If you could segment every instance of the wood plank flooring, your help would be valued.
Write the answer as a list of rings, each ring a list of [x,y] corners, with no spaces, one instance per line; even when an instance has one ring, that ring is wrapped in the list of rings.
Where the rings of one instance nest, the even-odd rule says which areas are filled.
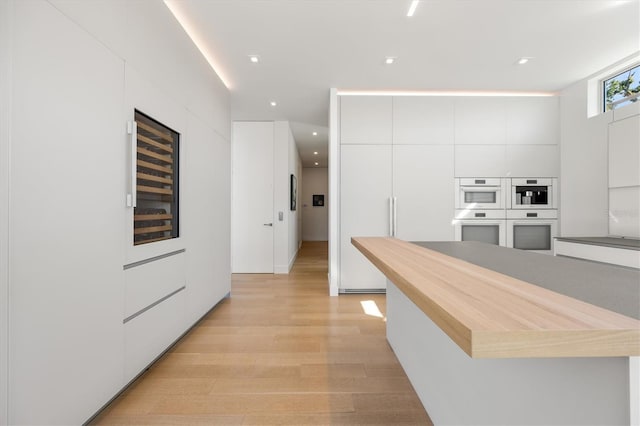
[[[323,242],[304,242],[291,274],[286,275],[238,274],[232,277],[232,297],[224,301],[103,412],[92,424],[101,425],[141,425],[145,424],[192,425],[433,425],[386,340],[384,318],[364,313],[362,302],[385,312],[385,295],[344,295],[332,298],[328,296],[327,275],[327,244]]]

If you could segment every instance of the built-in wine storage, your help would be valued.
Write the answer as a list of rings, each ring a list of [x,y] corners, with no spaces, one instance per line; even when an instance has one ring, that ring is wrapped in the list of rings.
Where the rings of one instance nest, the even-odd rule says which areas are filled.
[[[136,110],[135,119],[137,127],[136,140],[136,171],[135,175],[136,201],[134,212],[134,246],[178,237],[178,177],[179,134]]]

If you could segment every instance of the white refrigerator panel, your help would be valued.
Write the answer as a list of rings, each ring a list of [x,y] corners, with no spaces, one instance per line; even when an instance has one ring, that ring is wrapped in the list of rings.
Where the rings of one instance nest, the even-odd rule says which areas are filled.
[[[351,237],[374,236],[390,236],[390,210],[389,205],[392,192],[392,164],[391,160],[392,150],[390,145],[342,145],[341,150],[340,236],[340,290],[385,289],[386,279],[351,243]]]

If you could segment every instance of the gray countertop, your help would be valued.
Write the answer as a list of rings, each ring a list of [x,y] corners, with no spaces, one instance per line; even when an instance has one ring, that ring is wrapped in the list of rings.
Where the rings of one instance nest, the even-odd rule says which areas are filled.
[[[612,247],[633,250],[640,250],[640,240],[631,238],[613,237],[556,237],[556,240],[584,244]]]
[[[636,319],[640,319],[640,270],[629,268],[586,261],[577,259],[553,256],[470,241],[463,242],[415,242],[413,243],[477,265],[551,290]]]

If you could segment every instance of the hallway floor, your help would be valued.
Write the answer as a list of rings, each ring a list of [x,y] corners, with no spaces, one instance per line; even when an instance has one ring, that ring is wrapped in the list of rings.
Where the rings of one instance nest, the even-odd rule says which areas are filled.
[[[103,425],[179,424],[192,425],[431,425],[430,420],[385,338],[385,295],[343,295],[331,298],[327,294],[327,242],[305,242],[290,275],[233,274],[231,298],[223,301],[151,368],[101,414],[93,423]]]

